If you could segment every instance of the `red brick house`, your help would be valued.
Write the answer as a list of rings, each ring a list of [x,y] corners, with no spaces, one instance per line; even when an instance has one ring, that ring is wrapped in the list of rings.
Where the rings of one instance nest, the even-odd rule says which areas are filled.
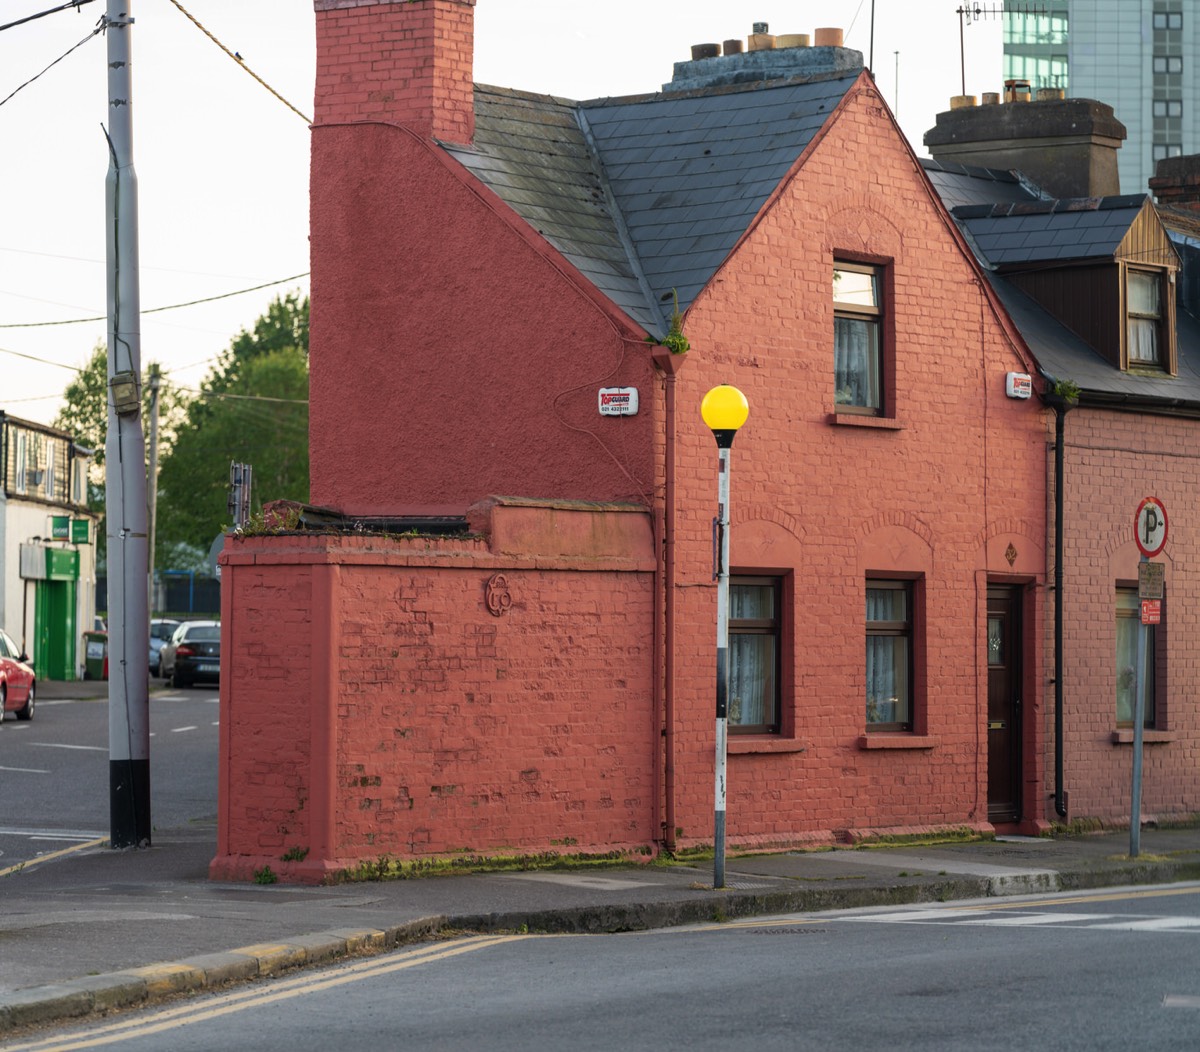
[[[702,845],[713,839],[716,445],[698,415],[703,393],[721,382],[739,386],[752,408],[732,450],[730,701],[728,836],[732,849],[787,846],[934,827],[1044,829],[1047,820],[1043,675],[1046,418],[1038,402],[1008,396],[1007,376],[1032,370],[1025,346],[854,51],[828,46],[682,62],[659,94],[581,103],[471,84],[472,0],[316,0],[318,63],[312,169],[311,508],[294,510],[281,533],[232,540],[225,553],[219,841],[213,876],[244,877],[266,864],[287,879],[317,880],[365,860],[567,852],[633,852]],[[663,346],[677,301],[690,351],[676,356]]]
[[[1125,134],[1109,106],[1090,99],[1061,99],[947,111],[925,138],[934,158],[925,167],[986,268],[991,282],[1048,386],[1065,379],[1079,388],[1076,406],[1059,405],[1048,419],[1047,441],[1058,455],[1046,464],[1050,491],[1058,494],[1047,527],[1048,577],[1061,586],[1061,649],[1054,646],[1052,609],[1047,618],[1045,678],[1050,694],[1039,736],[1053,804],[1052,817],[1121,824],[1130,822],[1135,692],[1141,681],[1145,703],[1141,820],[1189,820],[1200,808],[1200,717],[1192,703],[1200,582],[1194,518],[1200,473],[1195,447],[1200,408],[1200,326],[1196,319],[1197,244],[1197,159],[1171,159],[1151,185],[1161,197],[1157,209],[1142,187],[1121,196],[1115,155]],[[1166,546],[1153,560],[1163,566],[1164,594],[1158,625],[1148,626],[1147,656],[1140,680],[1136,672],[1139,550],[1134,537],[1134,514],[1147,495],[1165,502],[1170,523]]]

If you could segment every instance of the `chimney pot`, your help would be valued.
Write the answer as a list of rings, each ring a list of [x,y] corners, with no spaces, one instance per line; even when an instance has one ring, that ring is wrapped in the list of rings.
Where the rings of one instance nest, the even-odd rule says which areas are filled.
[[[767,33],[757,33],[750,36],[748,42],[750,51],[771,50],[775,48],[776,37]]]
[[[1005,81],[1005,103],[1031,101],[1030,84],[1028,80],[1010,79]]]
[[[769,24],[765,22],[755,22],[753,25],[753,34],[769,34]]]
[[[691,46],[691,56],[693,61],[703,59],[716,57],[720,55],[721,51],[720,45],[715,43],[703,43]]]
[[[723,52],[726,56],[731,55],[739,54],[743,53],[744,46],[743,41],[739,38],[724,40],[723,47]]]
[[[808,34],[788,34],[776,36],[776,48],[807,47],[810,45],[810,38]]]
[[[1000,94],[997,92],[984,92],[981,97],[982,101],[982,105],[996,105],[1000,103]]]
[[[844,38],[843,30],[840,28],[815,28],[813,36],[813,42],[815,46],[843,47]]]
[[[950,102],[951,110],[956,110],[966,108],[973,108],[976,104],[976,97],[973,95],[959,95],[951,97]]]
[[[1037,101],[1050,101],[1063,100],[1065,97],[1065,90],[1061,88],[1039,88],[1036,95]]]

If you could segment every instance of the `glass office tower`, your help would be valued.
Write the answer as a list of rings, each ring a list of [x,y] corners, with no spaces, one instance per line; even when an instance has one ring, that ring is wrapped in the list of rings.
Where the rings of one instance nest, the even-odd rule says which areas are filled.
[[[1200,152],[1200,109],[1196,68],[1200,58],[1200,10],[1195,0],[1008,0],[1004,17],[1004,77],[1029,80],[1034,94],[1042,87],[1064,88],[1068,97],[1093,98],[1113,106],[1117,118],[1126,126],[1129,135],[1118,156],[1122,193],[1144,192],[1159,158]]]

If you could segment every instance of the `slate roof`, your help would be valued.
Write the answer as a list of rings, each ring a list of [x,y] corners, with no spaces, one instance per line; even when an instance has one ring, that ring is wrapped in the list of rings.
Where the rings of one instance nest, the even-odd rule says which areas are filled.
[[[699,294],[858,76],[858,70],[783,82],[573,103],[568,100],[476,85],[476,139],[470,147],[445,145],[445,149],[487,185],[633,319],[658,337],[665,333],[676,289],[681,311]]]
[[[1094,198],[1054,199],[1010,203],[958,206],[951,210],[986,262],[997,268],[1011,264],[1113,257],[1146,201],[1146,194]]]
[[[1200,408],[1200,322],[1183,309],[1177,311],[1178,375],[1174,377],[1134,372],[1123,372],[1103,358],[1078,336],[1059,322],[1031,298],[1000,275],[988,272],[988,279],[1043,371],[1053,377],[1073,380],[1090,396],[1088,401],[1112,404],[1156,402],[1160,407],[1163,403]]]
[[[1009,203],[1037,200],[1042,196],[1037,188],[1015,172],[946,162],[923,158],[920,163],[946,207],[952,209],[961,206]]]

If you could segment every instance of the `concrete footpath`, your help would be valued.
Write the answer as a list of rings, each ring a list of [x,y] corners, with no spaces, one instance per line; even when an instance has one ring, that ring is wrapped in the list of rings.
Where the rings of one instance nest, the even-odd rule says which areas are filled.
[[[216,823],[205,820],[183,829],[155,830],[150,849],[118,851],[98,843],[49,854],[31,863],[0,870],[0,1038],[19,1027],[62,1021],[112,1009],[145,1005],[188,991],[212,989],[432,937],[438,932],[516,930],[601,933],[769,914],[958,900],[1200,879],[1200,828],[1143,830],[1139,859],[1128,859],[1128,831],[1063,839],[1007,838],[969,843],[799,852],[728,858],[725,890],[713,890],[711,862],[463,875],[322,887],[211,883],[206,867],[216,852]]]
[[[1139,860],[1128,859],[1128,833],[1086,836],[1064,840],[1018,838],[960,844],[804,852],[727,859],[725,890],[713,890],[711,863],[453,876],[320,887],[213,883],[206,879],[207,864],[215,853],[215,826],[201,822],[187,829],[156,831],[150,849],[116,851],[99,844],[56,854],[0,877],[0,1035],[22,1026],[59,1021],[112,1009],[149,1004],[181,992],[210,989],[460,930],[611,932],[748,916],[1170,882],[1200,878],[1200,829],[1144,830]]]

